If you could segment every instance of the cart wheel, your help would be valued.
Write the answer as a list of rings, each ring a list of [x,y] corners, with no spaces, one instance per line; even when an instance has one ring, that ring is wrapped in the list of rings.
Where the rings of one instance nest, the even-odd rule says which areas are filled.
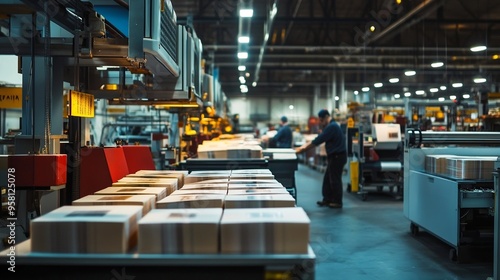
[[[458,259],[458,252],[455,248],[451,248],[449,252],[449,257],[450,261],[456,262]]]
[[[365,193],[361,194],[361,199],[362,201],[366,201],[367,199],[367,195],[368,194]]]
[[[410,229],[411,233],[413,236],[417,236],[419,233],[419,228],[416,224],[412,223],[410,225]]]
[[[346,190],[349,194],[351,191],[351,185],[352,184],[348,183],[346,189]]]

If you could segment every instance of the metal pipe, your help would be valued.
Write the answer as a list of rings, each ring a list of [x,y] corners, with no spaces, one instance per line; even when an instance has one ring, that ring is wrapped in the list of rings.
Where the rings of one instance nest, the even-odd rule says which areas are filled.
[[[259,51],[259,56],[254,75],[254,80],[252,84],[256,85],[259,79],[260,68],[261,68],[262,63],[264,54],[267,44],[268,39],[264,38],[264,39]],[[268,38],[269,37],[269,33],[272,27],[272,24],[275,16],[277,12],[277,0],[275,0],[273,4],[271,13],[269,15],[269,19],[264,26],[266,26],[268,30],[264,30]],[[272,11],[275,9],[276,9],[276,11]]]
[[[403,31],[402,27],[398,32],[397,28],[398,28],[405,23],[407,23],[404,27],[404,29],[408,28],[417,23],[428,15],[429,12],[409,22],[409,19],[413,17],[417,14],[421,12],[425,9],[430,7],[431,11],[435,10],[444,3],[444,0],[437,1],[433,0],[426,0],[417,7],[406,14],[401,18],[394,23],[389,26],[376,35],[372,37],[367,38],[366,45],[372,44],[377,41],[386,36],[392,32],[391,36],[394,36],[399,33]],[[432,4],[435,7],[431,7]],[[389,37],[385,39],[390,39],[390,37]]]

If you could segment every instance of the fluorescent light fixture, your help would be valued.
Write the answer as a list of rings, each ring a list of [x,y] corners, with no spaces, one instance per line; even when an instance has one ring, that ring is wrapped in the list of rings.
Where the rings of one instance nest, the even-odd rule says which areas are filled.
[[[240,65],[239,67],[238,65],[238,70],[241,71],[245,71],[246,70],[246,66],[242,65]]]
[[[238,38],[238,42],[241,43],[249,43],[250,39],[250,37],[248,36],[239,36]]]
[[[407,76],[412,76],[416,75],[416,71],[412,70],[408,70],[403,73]]]
[[[451,100],[455,100],[457,97],[454,95],[450,95],[449,98]]]
[[[429,91],[433,93],[437,92],[440,90],[437,88],[430,88]]]
[[[359,93],[359,91],[355,90],[354,93],[354,95],[358,95]]]
[[[396,99],[400,98],[400,94],[394,94],[394,96]]]
[[[423,90],[418,90],[414,93],[416,93],[416,95],[424,95],[425,93],[425,91]]]
[[[443,62],[439,61],[431,63],[431,67],[434,68],[438,68],[443,66],[444,64]]]
[[[248,57],[248,52],[238,52],[238,53],[237,55],[239,59],[247,59]]]
[[[364,92],[367,92],[371,89],[368,87],[363,87],[361,90]]]
[[[470,94],[463,94],[463,98],[465,99],[469,99],[470,98]]]
[[[438,101],[442,102],[445,101],[445,98],[443,97],[439,97],[438,100]]]
[[[488,80],[484,77],[480,76],[475,76],[477,77],[474,77],[473,81],[478,84],[479,83],[484,83]]]
[[[240,9],[239,13],[240,17],[245,18],[249,18],[253,16],[253,9]]]
[[[399,82],[399,78],[390,78],[389,81],[391,83],[398,83]]]
[[[294,109],[294,105],[289,105],[289,109],[292,110]]]
[[[257,86],[257,82],[253,82],[252,85],[252,87],[256,87]]]
[[[375,89],[376,88],[379,88],[383,86],[383,83],[378,82],[374,84]]]
[[[457,82],[459,83],[453,83],[452,86],[454,88],[459,88],[463,86],[463,83]]]
[[[248,92],[248,87],[245,85],[240,85],[240,90],[243,94],[244,93]]]
[[[244,84],[246,81],[244,77],[242,76],[240,76],[239,79],[240,83]]]
[[[266,33],[264,37],[264,41],[267,41],[269,38],[269,33]]]
[[[335,99],[337,101],[340,99],[339,96],[335,96],[334,100]]]
[[[411,92],[405,92],[404,95],[406,97],[410,97],[411,96]]]
[[[476,46],[472,46],[470,49],[470,51],[474,52],[478,52],[486,50],[488,48],[484,45],[474,45]]]
[[[448,88],[445,86],[440,86],[440,90],[444,91],[445,90]]]

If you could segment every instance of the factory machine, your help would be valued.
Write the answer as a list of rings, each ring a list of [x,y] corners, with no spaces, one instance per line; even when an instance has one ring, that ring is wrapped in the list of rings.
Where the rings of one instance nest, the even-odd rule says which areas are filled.
[[[348,130],[347,136],[350,178],[350,182],[347,186],[347,191],[356,193],[360,195],[362,200],[366,200],[369,188],[374,188],[379,192],[383,191],[384,187],[389,187],[389,193],[395,195],[396,198],[401,198],[403,181],[402,148],[401,132],[399,124],[372,124],[372,136],[364,136],[363,132],[358,128],[352,128]]]
[[[494,226],[494,204],[495,198],[493,172],[495,163],[500,153],[500,132],[443,132],[423,131],[408,129],[405,136],[404,171],[404,214],[411,222],[410,227],[412,234],[417,235],[422,228],[451,246],[449,256],[451,260],[463,262],[471,257],[470,250],[481,248],[492,249]]]

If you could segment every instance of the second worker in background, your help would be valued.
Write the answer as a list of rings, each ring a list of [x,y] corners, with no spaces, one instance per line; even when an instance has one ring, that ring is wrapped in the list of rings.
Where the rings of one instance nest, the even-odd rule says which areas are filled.
[[[339,125],[331,117],[327,109],[321,109],[318,113],[319,120],[322,131],[313,141],[301,147],[296,149],[296,153],[301,153],[311,148],[318,146],[324,142],[327,155],[327,166],[322,185],[322,192],[323,200],[316,202],[320,206],[327,206],[331,208],[342,208],[343,204],[343,190],[342,175],[344,166],[347,162],[347,158],[345,137]]]
[[[292,143],[293,135],[292,131],[288,124],[288,120],[286,116],[282,116],[280,120],[281,120],[281,126],[276,135],[271,139],[271,143],[277,148],[290,148],[292,147]]]

